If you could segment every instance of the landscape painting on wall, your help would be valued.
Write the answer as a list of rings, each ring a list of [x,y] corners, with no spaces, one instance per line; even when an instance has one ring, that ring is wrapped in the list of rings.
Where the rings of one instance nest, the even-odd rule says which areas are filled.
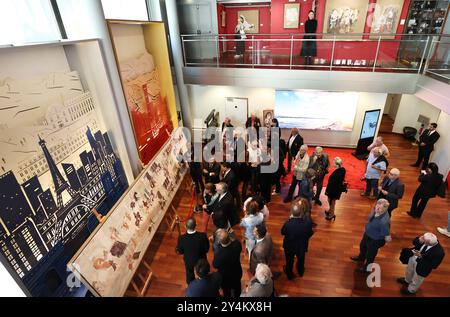
[[[122,164],[111,143],[110,136],[106,130],[91,92],[85,87],[76,71],[57,73],[49,73],[41,77],[17,80],[9,77],[0,79],[0,216],[0,253],[33,296],[73,296],[66,283],[68,273],[66,268],[67,262],[98,224],[99,215],[105,215],[124,192],[128,186]]]
[[[281,90],[277,90],[276,95],[275,116],[278,120],[281,128],[295,128],[313,130],[352,131],[354,123],[359,95],[353,92],[333,92],[302,90],[289,91]]]
[[[333,34],[349,34],[347,35],[363,33],[368,6],[368,2],[363,0],[326,0],[326,6],[324,24],[324,33]],[[357,39],[362,37],[360,36],[352,36],[351,38]]]

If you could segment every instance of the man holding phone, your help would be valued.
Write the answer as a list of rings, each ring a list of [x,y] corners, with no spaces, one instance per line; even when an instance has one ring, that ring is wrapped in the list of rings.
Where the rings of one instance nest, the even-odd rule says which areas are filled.
[[[444,250],[433,233],[427,233],[417,238],[413,241],[415,247],[412,251],[412,255],[409,259],[404,278],[402,277],[397,279],[397,282],[406,286],[405,288],[401,289],[401,293],[405,295],[412,295],[416,293],[427,276],[435,269],[437,269],[445,256]]]

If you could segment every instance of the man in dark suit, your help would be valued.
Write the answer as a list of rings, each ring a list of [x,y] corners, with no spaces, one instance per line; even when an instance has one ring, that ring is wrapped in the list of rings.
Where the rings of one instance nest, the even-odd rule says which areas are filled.
[[[196,232],[196,222],[194,218],[189,218],[186,222],[186,227],[187,233],[179,237],[176,249],[176,252],[183,255],[183,259],[185,264],[186,274],[186,283],[188,284],[195,279],[194,271],[194,267],[197,263],[199,259],[206,259],[206,256],[209,249],[209,242],[206,233]]]
[[[308,249],[309,240],[313,234],[313,224],[311,219],[309,216],[309,205],[306,201],[301,199],[294,203],[291,208],[291,217],[283,226],[280,233],[284,236],[283,245],[286,262],[286,266],[284,267],[284,271],[288,279],[292,280],[294,277],[292,269],[293,269],[294,257],[297,257],[297,271],[301,277],[303,276],[305,268],[304,269],[305,255]]]
[[[203,165],[203,168],[202,172],[205,179],[205,183],[211,183],[216,184],[220,182],[220,164],[216,162],[215,161],[213,157],[209,162],[205,162]]]
[[[238,191],[239,179],[235,171],[232,167],[232,164],[228,162],[224,162],[223,164],[222,162],[222,174],[223,172],[222,182],[226,183],[228,187],[228,190],[233,197],[235,201],[236,208],[240,210],[241,202],[240,196]]]
[[[226,229],[228,228],[228,224],[232,227],[240,222],[239,216],[236,208],[234,204],[234,200],[232,195],[228,191],[228,187],[226,183],[220,182],[222,183],[217,184],[216,187],[219,197],[213,205],[212,208],[212,215],[213,221],[217,228]]]
[[[240,240],[232,240],[226,230],[220,229],[217,234],[217,237],[219,244],[214,254],[213,265],[221,275],[222,279],[221,288],[222,288],[224,297],[239,297],[241,293],[241,289],[242,269],[240,261],[240,255],[242,251]]]
[[[287,143],[287,147],[288,161],[287,170],[288,174],[291,170],[291,167],[292,161],[296,156],[300,148],[303,144],[303,139],[301,135],[300,136],[299,131],[296,127],[291,130],[291,134]]]
[[[399,178],[401,172],[396,168],[392,168],[387,176],[385,176],[379,188],[379,194],[377,199],[383,198],[387,200],[389,203],[388,211],[390,217],[393,210],[398,207],[398,200],[402,198],[404,193],[404,185]]]
[[[411,295],[416,293],[427,276],[435,269],[437,269],[445,256],[444,250],[433,233],[425,233],[424,235],[416,238],[413,242],[414,246],[414,250],[412,250],[412,255],[409,259],[404,279],[403,277],[397,279],[398,282],[408,287],[401,289],[401,293],[405,295]]]
[[[407,214],[414,218],[421,218],[422,215],[429,199],[434,197],[437,195],[439,188],[443,182],[443,175],[438,173],[438,168],[437,164],[433,163],[429,163],[425,171],[420,175],[418,179],[420,183],[414,194],[411,205],[411,210]]]
[[[222,280],[220,273],[216,272],[210,274],[210,265],[206,259],[200,259],[195,266],[195,273],[197,278],[190,283],[186,291],[186,297],[220,297],[219,291]]]
[[[255,246],[252,250],[250,256],[250,272],[255,275],[256,268],[259,263],[268,264],[266,265],[270,266],[272,258],[273,252],[273,242],[271,236],[267,233],[267,229],[264,224],[260,224],[255,226],[253,230],[253,235],[255,236],[256,242]]]
[[[421,163],[423,159],[422,169],[425,169],[428,164],[429,160],[431,154],[434,149],[434,145],[438,140],[440,136],[438,132],[436,131],[437,125],[436,123],[431,123],[428,129],[425,129],[423,133],[419,136],[419,144],[418,157],[416,163],[410,166],[418,167]]]

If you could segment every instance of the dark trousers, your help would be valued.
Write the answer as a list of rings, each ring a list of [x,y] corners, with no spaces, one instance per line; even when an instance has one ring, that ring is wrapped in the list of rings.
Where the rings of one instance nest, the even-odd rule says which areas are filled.
[[[289,188],[288,194],[286,198],[287,199],[291,200],[298,184],[300,183],[300,180],[297,180],[296,176],[293,176],[291,184]]]
[[[366,185],[365,194],[369,196],[373,189],[373,196],[378,196],[379,191],[378,190],[378,179],[366,179]]]
[[[416,192],[413,197],[412,201],[411,210],[411,214],[416,217],[420,218],[422,215],[429,199],[429,197],[424,197],[419,194]]]
[[[277,174],[274,175],[273,183],[275,186],[275,191],[276,193],[280,193],[281,189],[281,183],[280,178],[281,180],[281,175],[277,173]]]
[[[194,269],[195,265],[190,266],[185,263],[186,277],[186,283],[189,285],[191,281],[195,280],[195,278]]]
[[[378,249],[385,245],[385,241],[384,239],[378,240],[374,240],[365,234],[364,234],[362,239],[360,243],[360,251],[359,258],[363,260],[365,260],[365,267],[374,262],[376,255],[377,255]]]
[[[196,193],[203,193],[205,188],[203,180],[201,176],[199,177],[192,177],[192,180],[194,184]]]
[[[303,275],[305,270],[304,266],[305,260],[305,252],[301,252],[297,253],[289,250],[284,250],[286,262],[286,266],[285,270],[287,275],[293,275],[293,269],[294,259],[295,255],[297,258],[297,262],[296,266],[297,272],[301,275]]]
[[[229,279],[229,281],[223,282],[221,286],[221,287],[223,291],[223,296],[226,297],[240,297],[241,291],[241,279],[233,278],[235,279]]]
[[[250,183],[250,187],[253,195],[257,193],[258,191],[259,172],[259,167],[251,167],[250,170],[251,176]]]
[[[314,180],[313,186],[316,185],[316,193],[314,199],[315,201],[319,201],[320,199],[320,195],[323,187],[323,183],[325,175],[319,174],[318,173],[316,177]]]
[[[242,204],[240,195],[238,190],[237,188],[232,192],[231,193],[234,199],[235,205],[238,210],[241,208],[241,204]]]
[[[247,192],[249,184],[249,180],[248,179],[244,179],[242,185],[242,190],[241,195],[242,193],[241,197],[242,201],[245,201],[247,197]]]
[[[419,146],[418,157],[416,162],[415,165],[420,165],[421,163],[422,162],[422,169],[426,169],[426,167],[428,164],[430,156],[432,151],[422,148],[424,147]],[[422,161],[423,160],[423,163]]]
[[[293,154],[292,156],[289,150],[288,152],[288,159],[287,168],[287,172],[288,174],[291,170],[292,160],[296,158],[295,157]]]

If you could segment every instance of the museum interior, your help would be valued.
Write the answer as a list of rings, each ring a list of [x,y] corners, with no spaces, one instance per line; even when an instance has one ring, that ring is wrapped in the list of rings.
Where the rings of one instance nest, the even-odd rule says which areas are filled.
[[[450,297],[450,133],[450,0],[4,0],[0,6],[0,297],[438,297]]]

